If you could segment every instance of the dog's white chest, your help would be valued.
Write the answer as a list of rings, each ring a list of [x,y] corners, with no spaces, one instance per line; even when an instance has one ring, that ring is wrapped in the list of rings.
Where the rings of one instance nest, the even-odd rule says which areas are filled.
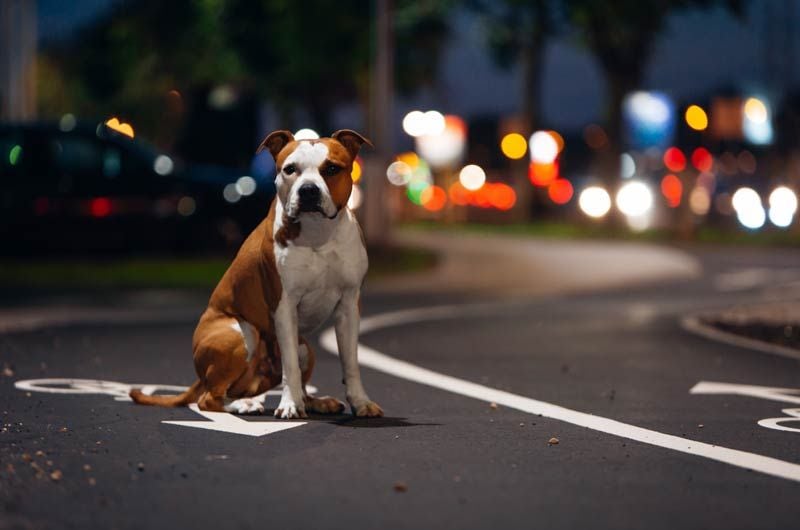
[[[290,243],[287,247],[275,248],[276,262],[285,297],[297,306],[299,332],[305,333],[316,329],[332,314],[345,291],[360,288],[367,266],[366,252],[361,241],[357,226],[354,219],[346,219],[328,242],[318,247],[303,246]]]

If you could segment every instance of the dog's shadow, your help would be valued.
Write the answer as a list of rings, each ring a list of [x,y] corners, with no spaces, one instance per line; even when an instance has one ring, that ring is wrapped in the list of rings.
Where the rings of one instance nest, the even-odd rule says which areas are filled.
[[[421,423],[409,422],[406,418],[392,417],[366,418],[355,417],[348,415],[344,415],[333,418],[327,418],[329,423],[340,427],[361,428],[381,428],[404,427],[429,426],[438,426],[441,424],[435,423]],[[324,418],[321,415],[320,419]]]
[[[393,417],[363,418],[355,417],[348,414],[340,414],[336,415],[326,414],[309,413],[307,420],[315,422],[323,422],[340,427],[361,428],[388,428],[426,426],[439,426],[442,424],[436,423],[417,423],[407,421],[407,418]],[[267,411],[267,415],[271,416],[273,411]]]

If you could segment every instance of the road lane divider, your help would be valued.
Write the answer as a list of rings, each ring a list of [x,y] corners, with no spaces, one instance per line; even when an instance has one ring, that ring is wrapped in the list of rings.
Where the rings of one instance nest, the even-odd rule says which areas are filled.
[[[359,343],[358,357],[361,365],[402,379],[466,397],[557,420],[650,445],[712,460],[800,483],[800,465],[766,456],[697,441],[644,428],[500,390],[430,370],[392,357]],[[469,306],[450,305],[395,311],[361,319],[361,334],[397,326],[435,320],[461,318],[466,316],[484,314],[488,308],[500,304],[482,304]],[[338,350],[334,330],[330,328],[321,333],[320,342],[323,348],[336,356]]]

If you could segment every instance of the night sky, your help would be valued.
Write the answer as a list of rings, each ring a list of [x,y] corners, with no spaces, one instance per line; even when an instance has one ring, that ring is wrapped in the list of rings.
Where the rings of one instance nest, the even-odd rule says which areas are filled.
[[[800,8],[791,13],[785,11],[790,3],[756,0],[751,3],[745,20],[737,20],[721,10],[687,12],[670,18],[666,32],[661,35],[647,72],[645,88],[662,90],[680,102],[706,96],[720,87],[733,87],[774,98],[793,81],[787,64],[775,66],[776,56],[797,60],[797,40],[792,30]],[[481,114],[507,114],[513,112],[520,98],[516,70],[505,71],[495,68],[483,48],[483,33],[478,20],[464,12],[455,16],[451,42],[446,50],[439,82],[435,88],[420,94],[412,100],[399,100],[396,104],[398,117],[413,108],[432,108],[469,117]],[[601,120],[604,89],[601,75],[593,60],[574,37],[566,36],[551,44],[547,53],[543,92],[543,114],[546,125],[564,130],[576,129],[591,121]],[[50,39],[68,35],[77,27],[96,16],[118,0],[38,0],[39,36]]]

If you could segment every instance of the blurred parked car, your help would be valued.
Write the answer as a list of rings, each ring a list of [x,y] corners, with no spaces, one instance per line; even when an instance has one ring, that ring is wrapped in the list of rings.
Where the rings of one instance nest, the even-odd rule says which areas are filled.
[[[132,139],[101,124],[96,127],[58,124],[0,124],[0,241],[0,253],[7,255],[77,253],[91,251],[119,252],[145,250],[192,251],[236,246],[265,215],[274,194],[274,184],[270,181],[258,181],[241,170],[215,166],[185,164],[137,139]]]

